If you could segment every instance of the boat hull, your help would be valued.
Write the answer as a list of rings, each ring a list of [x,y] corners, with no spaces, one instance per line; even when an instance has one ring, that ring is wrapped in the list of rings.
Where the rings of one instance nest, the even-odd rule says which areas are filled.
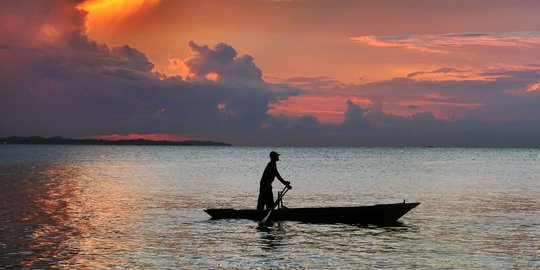
[[[360,224],[389,224],[394,223],[400,218],[421,203],[398,203],[396,204],[380,204],[369,206],[343,207],[313,208],[295,208],[277,209],[273,211],[269,218],[270,221],[297,221],[311,223],[337,223]],[[261,221],[268,212],[266,211],[259,211],[251,209],[205,209],[204,211],[210,215],[212,219],[245,219]]]

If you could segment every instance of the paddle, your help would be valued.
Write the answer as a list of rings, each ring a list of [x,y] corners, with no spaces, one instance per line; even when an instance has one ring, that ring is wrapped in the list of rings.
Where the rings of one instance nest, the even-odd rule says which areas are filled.
[[[268,213],[262,220],[261,222],[262,224],[266,223],[272,212],[277,206],[280,202],[287,191],[290,189],[289,186],[285,186],[281,193],[280,193],[273,206]]]

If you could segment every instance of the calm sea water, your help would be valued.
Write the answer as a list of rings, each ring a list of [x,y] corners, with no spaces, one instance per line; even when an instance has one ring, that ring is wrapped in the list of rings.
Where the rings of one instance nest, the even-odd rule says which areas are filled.
[[[395,148],[272,148],[124,146],[25,146],[1,145],[0,151],[0,268],[32,268],[98,269],[117,268],[148,269],[299,269],[540,269],[540,149],[445,149]],[[283,200],[288,207],[316,206],[342,206],[419,201],[421,205],[403,217],[399,227],[378,227],[337,224],[307,224],[295,222],[277,222],[267,231],[258,230],[256,222],[244,220],[210,220],[202,209],[222,207],[255,208],[259,181],[271,149],[282,153],[278,167],[283,177],[292,182],[293,188]],[[282,188],[276,180],[274,191]]]

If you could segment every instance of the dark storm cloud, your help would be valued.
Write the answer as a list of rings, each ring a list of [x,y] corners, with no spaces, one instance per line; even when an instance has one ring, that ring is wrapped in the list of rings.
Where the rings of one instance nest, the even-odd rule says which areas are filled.
[[[266,84],[261,78],[262,72],[255,65],[250,55],[238,56],[232,47],[223,43],[216,45],[213,49],[190,42],[193,55],[186,63],[196,78],[189,80],[184,80],[177,77],[167,77],[152,72],[153,66],[144,53],[128,46],[110,48],[86,37],[83,31],[84,13],[74,8],[71,1],[36,1],[34,6],[22,1],[8,1],[7,8],[2,10],[2,39],[16,45],[9,53],[0,53],[1,65],[2,98],[0,102],[2,136],[17,135],[38,135],[87,136],[117,133],[175,133],[199,135],[205,137],[221,133],[238,133],[256,129],[267,120],[268,104],[295,94],[295,89]],[[203,77],[213,72],[219,76],[220,82],[209,81]],[[41,15],[28,17],[28,13]],[[36,33],[35,37],[25,33]]]
[[[496,79],[489,80],[449,81],[420,81],[401,78],[355,86],[348,86],[340,90],[350,95],[354,93],[357,97],[371,99],[375,103],[362,109],[362,113],[356,112],[355,121],[363,120],[370,124],[362,132],[363,140],[368,145],[412,145],[419,146],[427,144],[443,146],[518,146],[540,146],[540,91],[531,90],[540,78],[540,70],[533,66],[531,67],[515,67],[484,72],[490,76],[496,75]],[[450,112],[452,117],[445,120],[439,120],[430,112],[421,112],[408,116],[401,116],[385,113],[385,108],[394,104],[399,104],[409,100],[413,105],[400,105],[406,108],[414,107],[417,111],[429,106],[432,111],[443,111]],[[346,122],[354,110],[349,101]],[[355,126],[365,125],[363,121]],[[371,140],[378,137],[380,142]]]
[[[345,112],[345,117],[343,122],[342,127],[347,130],[357,131],[362,132],[360,131],[365,130],[368,128],[368,124],[364,117],[364,110],[360,107],[353,103],[352,101],[348,100],[347,103],[347,109]]]
[[[258,127],[267,117],[268,103],[286,97],[286,93],[273,93],[265,82],[252,82],[229,84],[213,82],[208,80],[188,82],[175,78],[161,78],[150,72],[152,65],[140,52],[128,47],[91,52],[88,57],[97,56],[98,61],[90,61],[79,54],[73,58],[67,58],[65,53],[60,59],[49,53],[38,53],[37,57],[46,60],[34,62],[31,68],[22,74],[20,78],[10,80],[14,83],[22,81],[27,75],[33,79],[20,86],[10,85],[8,97],[0,103],[12,103],[14,98],[21,105],[6,114],[11,115],[18,125],[27,128],[16,133],[31,133],[67,134],[73,136],[87,136],[91,134],[127,133],[181,133],[185,134],[223,132],[240,132]],[[40,131],[33,123],[50,127]],[[156,113],[162,109],[166,110],[157,118]],[[27,117],[19,118],[21,113]],[[9,81],[6,77],[1,81]],[[6,109],[10,106],[2,106]]]
[[[194,41],[190,41],[189,46],[194,56],[184,62],[194,74],[197,78],[203,78],[212,73],[218,74],[221,81],[229,82],[246,81],[262,82],[262,71],[255,66],[253,58],[248,55],[237,57],[237,52],[229,45],[222,43],[216,44],[212,50],[207,45],[201,46],[197,45]]]
[[[369,83],[360,85],[330,84],[325,88],[318,85],[311,91],[312,85],[308,83],[294,84],[302,89],[302,93],[318,92],[324,97],[354,97],[362,103],[347,101],[347,108],[344,113],[344,122],[339,125],[318,125],[318,133],[321,137],[321,144],[331,141],[336,145],[381,146],[424,146],[428,145],[445,146],[461,146],[465,147],[480,146],[514,147],[540,146],[540,89],[540,68],[534,66],[516,66],[480,71],[446,68],[425,72],[418,72],[418,74],[467,74],[467,80],[457,80],[455,75],[449,80],[414,79],[413,76]],[[407,116],[389,113],[389,111],[408,111]],[[302,78],[302,82],[316,81],[317,79]],[[305,138],[312,138],[311,133],[304,132]],[[332,134],[333,139],[328,139],[328,134]]]

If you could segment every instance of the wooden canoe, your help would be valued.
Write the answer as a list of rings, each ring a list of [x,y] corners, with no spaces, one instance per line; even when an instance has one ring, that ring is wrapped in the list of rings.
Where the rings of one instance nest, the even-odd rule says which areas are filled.
[[[269,218],[269,221],[297,221],[309,223],[337,223],[360,224],[389,224],[394,223],[400,218],[421,203],[397,203],[395,204],[380,204],[368,206],[340,207],[306,208],[289,208],[275,209]],[[252,209],[231,209],[222,208],[218,209],[205,209],[204,211],[210,215],[212,219],[246,219],[260,221],[269,212],[265,211],[259,211]]]

